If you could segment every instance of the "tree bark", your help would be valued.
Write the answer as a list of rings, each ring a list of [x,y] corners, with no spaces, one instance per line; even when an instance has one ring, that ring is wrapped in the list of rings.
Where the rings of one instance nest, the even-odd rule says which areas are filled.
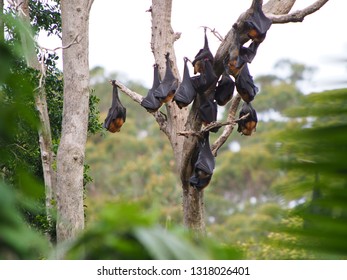
[[[179,136],[178,132],[191,129],[199,130],[201,126],[201,122],[196,121],[197,108],[189,112],[187,107],[179,109],[175,102],[170,102],[166,105],[167,117],[167,121],[164,132],[168,137],[172,147],[175,159],[177,170],[180,175],[183,191],[183,215],[184,225],[189,228],[199,232],[204,231],[205,225],[204,221],[203,192],[198,191],[190,186],[189,179],[192,173],[191,162],[191,158],[193,150],[196,144],[196,137],[192,136],[185,137]],[[163,77],[165,70],[165,62],[164,55],[169,51],[172,62],[172,69],[176,78],[180,80],[173,43],[179,38],[179,34],[174,32],[171,26],[171,18],[172,0],[153,0],[151,9],[152,17],[152,37],[151,44],[156,63],[158,63],[161,77]]]
[[[84,194],[83,185],[83,177],[85,150],[87,135],[89,105],[89,13],[92,2],[87,0],[77,0],[75,1],[61,0],[62,27],[62,36],[63,46],[67,46],[77,39],[78,43],[63,49],[64,98],[63,107],[62,133],[57,155],[57,239],[58,243],[75,238],[78,233],[84,228],[84,217],[83,198]]]
[[[28,68],[29,67],[41,72],[41,84],[38,85],[35,95],[35,104],[37,109],[40,122],[39,137],[39,143],[45,188],[45,199],[46,213],[48,222],[52,227],[52,211],[54,207],[53,199],[55,198],[55,194],[56,174],[53,168],[54,156],[52,141],[50,121],[49,119],[47,102],[46,97],[46,93],[44,85],[44,65],[41,65],[36,54],[34,42],[29,33],[22,32],[21,37],[21,41],[23,48],[25,51],[25,56]],[[17,3],[20,8],[18,12],[23,21],[30,27],[29,0],[17,0]]]

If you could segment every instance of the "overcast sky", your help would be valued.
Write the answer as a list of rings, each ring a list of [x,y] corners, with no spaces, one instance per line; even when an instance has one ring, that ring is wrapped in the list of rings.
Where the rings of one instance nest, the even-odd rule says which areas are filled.
[[[273,66],[280,58],[288,58],[301,63],[316,67],[318,70],[309,86],[308,91],[317,91],[343,86],[333,82],[340,79],[347,80],[347,66],[333,60],[337,58],[347,58],[347,15],[347,0],[330,0],[319,11],[306,17],[303,23],[276,24],[271,27],[267,34],[266,40],[262,43],[254,60],[249,66],[251,74],[254,76],[273,73]],[[150,47],[151,33],[151,14],[147,11],[151,5],[151,0],[129,0],[123,1],[95,0],[91,11],[90,26],[90,67],[101,66],[105,68],[108,73],[113,72],[122,73],[128,79],[141,82],[150,87],[152,83],[152,67],[154,60]],[[203,45],[203,26],[214,28],[224,37],[238,17],[243,12],[250,6],[252,0],[173,0],[172,25],[174,31],[182,33],[181,38],[175,42],[175,48],[179,69],[182,75],[183,69],[183,57],[186,56],[192,59]],[[219,45],[218,39],[212,34],[208,33],[209,42],[212,53],[215,53]],[[315,0],[298,0],[293,9],[293,11],[310,5]]]
[[[332,62],[333,58],[346,57],[347,51],[346,20],[347,0],[330,0],[322,9],[306,18],[303,23],[292,23],[281,25],[273,25],[267,33],[267,38],[260,47],[257,56],[249,67],[252,75],[269,74],[275,62],[282,58],[289,58],[302,63],[319,68],[311,84],[312,90],[317,90],[334,87],[331,83],[334,80],[345,77],[347,73],[345,65]],[[150,86],[152,82],[152,67],[154,60],[150,47],[151,31],[151,15],[147,11],[151,4],[151,0],[133,0],[119,1],[95,0],[91,11],[90,28],[90,66],[103,66],[109,73],[114,71],[126,74],[127,78],[143,82],[146,86]],[[208,26],[217,30],[223,37],[231,27],[241,13],[249,7],[252,0],[173,0],[172,25],[175,32],[182,32],[181,38],[175,44],[175,49],[180,71],[183,72],[183,56],[194,58],[197,52],[203,45],[203,29],[199,26]],[[209,32],[208,36],[212,53],[216,53],[219,43],[218,39]],[[313,3],[315,0],[298,0],[293,10],[299,9]]]

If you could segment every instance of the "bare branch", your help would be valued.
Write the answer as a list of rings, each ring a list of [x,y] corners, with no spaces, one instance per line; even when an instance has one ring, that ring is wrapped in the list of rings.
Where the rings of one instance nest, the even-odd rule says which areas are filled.
[[[292,22],[302,22],[306,16],[311,14],[317,11],[325,4],[330,0],[319,0],[304,9],[293,12],[293,13],[281,15],[267,14],[267,18],[268,16],[273,22],[274,23],[280,24]]]
[[[278,15],[281,14],[285,14],[289,13],[296,1],[297,0],[269,0],[268,2],[263,5],[262,9],[265,14],[270,13]]]
[[[116,80],[115,83],[122,92],[123,92],[131,98],[131,99],[140,104],[144,97],[141,95],[133,91],[128,88],[123,84]]]
[[[218,149],[224,144],[232,132],[236,122],[234,120],[241,98],[239,94],[237,94],[232,100],[228,115],[227,122],[233,122],[233,124],[227,125],[225,127],[222,134],[219,137],[213,144],[211,147],[212,152],[216,157]]]
[[[55,52],[59,49],[66,49],[72,46],[72,45],[80,43],[80,40],[78,40],[79,35],[77,34],[75,38],[72,41],[72,42],[65,46],[57,47],[53,49],[51,49],[44,47],[40,46],[36,41],[34,41],[34,38],[30,37],[32,38],[36,46],[40,49],[41,53],[41,58],[39,63],[40,65],[40,69],[39,86],[34,90],[38,90],[43,87],[44,79],[44,78],[46,75],[46,70],[44,61],[45,55],[47,52],[52,51],[50,52]]]
[[[81,40],[78,39],[79,35],[78,33],[75,37],[68,45],[54,48],[55,49],[51,49],[44,47],[43,47],[38,44],[37,43],[38,48],[40,48],[42,50],[48,51],[55,52],[60,49],[66,49],[71,47],[72,45],[79,44]]]
[[[138,103],[140,105],[144,97],[141,95],[131,90],[123,84],[120,82],[116,80],[115,83],[119,89],[132,99],[134,101]],[[153,113],[151,113],[154,117],[159,125],[160,129],[161,130],[167,135],[168,135],[167,124],[167,116],[163,113],[159,111]]]
[[[199,131],[194,131],[190,130],[186,131],[181,131],[177,133],[180,136],[184,136],[186,137],[191,136],[195,136],[201,138],[203,138],[204,133],[205,133],[212,130],[212,129],[230,125],[234,126],[240,121],[248,117],[249,115],[249,113],[247,113],[240,118],[238,119],[225,122],[213,122],[204,127]]]

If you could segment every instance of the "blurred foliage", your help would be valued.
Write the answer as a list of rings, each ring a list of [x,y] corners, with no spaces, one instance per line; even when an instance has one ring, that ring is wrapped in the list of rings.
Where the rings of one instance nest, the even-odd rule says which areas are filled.
[[[31,0],[29,3],[29,7],[31,19],[31,24],[36,34],[41,30],[47,32],[48,36],[52,35],[56,35],[61,38],[61,20],[60,5],[60,1],[50,1]]]
[[[28,132],[32,136],[32,131],[37,131],[38,121],[35,114],[33,114],[33,86],[30,75],[22,69],[19,71],[14,71],[17,66],[17,59],[8,46],[0,43],[0,63],[1,67],[0,84],[0,166],[1,173],[0,188],[0,259],[34,259],[43,258],[48,248],[48,241],[44,238],[34,229],[27,224],[28,220],[34,226],[36,217],[40,216],[44,210],[39,204],[38,198],[42,196],[42,186],[32,174],[36,171],[31,165],[34,152],[31,146],[33,142],[27,143],[22,139]],[[15,192],[13,186],[16,186]]]
[[[142,260],[161,259],[165,260],[186,259],[241,259],[241,251],[218,243],[207,239],[197,241],[186,231],[181,228],[176,226],[170,230],[166,230],[161,226],[156,224],[158,219],[158,210],[143,210],[147,208],[142,202],[138,203],[130,203],[119,201],[109,201],[98,206],[98,211],[97,218],[90,222],[87,229],[77,241],[72,244],[63,245],[60,249],[65,250],[67,259],[109,259],[124,260],[133,259]]]
[[[45,233],[50,232],[53,236],[55,231],[54,224],[52,228],[48,228],[45,209],[45,198],[40,150],[38,140],[38,133],[39,123],[34,98],[39,84],[40,76],[39,71],[27,67],[23,48],[20,42],[20,33],[30,33],[32,29],[16,18],[12,11],[8,9],[3,17],[7,32],[7,39],[1,47],[1,57],[0,70],[1,84],[0,88],[1,92],[1,110],[3,114],[0,127],[1,131],[0,152],[0,177],[18,190],[22,190],[22,184],[27,185],[23,183],[23,169],[34,175],[41,184],[33,197],[39,211],[23,210],[26,220],[34,227]],[[59,58],[54,52],[41,53],[37,54],[39,59],[43,58],[46,69],[43,85],[45,90],[52,133],[53,149],[56,153],[59,143],[61,130],[63,103],[63,75],[56,65]],[[52,25],[58,15],[59,9],[41,1],[30,1],[30,6],[32,21],[36,27],[35,32],[42,30],[57,34],[61,32],[61,24]],[[98,100],[92,91],[89,104],[90,110],[88,128],[88,134],[101,133],[102,127],[99,118]],[[84,176],[84,183],[92,182],[92,178],[88,173],[89,166],[85,165]],[[44,18],[35,12],[47,12]],[[42,25],[40,24],[50,18],[50,22]],[[8,134],[4,132],[8,131],[12,132]],[[47,13],[52,10],[52,14]]]
[[[281,165],[283,169],[288,170],[287,180],[282,180],[275,185],[278,192],[283,195],[291,194],[291,199],[295,199],[297,205],[292,211],[291,216],[302,219],[301,227],[293,228],[284,227],[283,231],[301,239],[296,246],[316,253],[317,258],[330,259],[347,258],[347,246],[345,240],[347,233],[347,166],[345,162],[347,155],[347,89],[341,89],[312,94],[305,97],[301,106],[288,110],[288,115],[309,119],[309,123],[303,125],[299,124],[289,132],[284,132],[280,134],[281,145],[277,146],[281,157]]]

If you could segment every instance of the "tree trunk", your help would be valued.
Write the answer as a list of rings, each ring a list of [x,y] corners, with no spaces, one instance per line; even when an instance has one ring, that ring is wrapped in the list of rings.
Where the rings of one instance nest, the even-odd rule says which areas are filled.
[[[37,91],[35,94],[35,104],[37,109],[40,122],[39,137],[39,143],[45,188],[45,197],[46,213],[48,222],[52,227],[52,211],[54,207],[52,202],[55,197],[55,192],[56,174],[53,168],[54,155],[53,151],[50,121],[48,113],[48,109],[44,84],[44,76],[43,69],[44,65],[41,65],[37,57],[34,43],[29,36],[29,33],[22,32],[21,37],[21,41],[23,48],[25,51],[25,57],[27,62],[27,66],[41,72],[41,84],[37,86]],[[30,27],[29,0],[18,0],[19,10],[19,14],[23,21]]]
[[[61,0],[62,27],[62,36],[63,46],[70,46],[63,49],[64,98],[63,107],[62,133],[57,155],[57,239],[58,243],[73,239],[84,227],[84,217],[83,198],[84,194],[83,185],[83,179],[85,148],[87,134],[89,107],[89,13],[92,1],[84,0],[69,1],[68,0]]]
[[[183,207],[184,225],[190,229],[203,232],[205,227],[204,218],[203,199],[203,191],[199,192],[190,186],[189,179],[192,173],[191,162],[191,156],[197,140],[193,135],[186,138],[178,135],[178,132],[195,128],[199,130],[202,124],[195,121],[196,110],[189,114],[188,108],[179,109],[175,102],[170,102],[166,104],[167,114],[167,124],[164,132],[169,138],[173,151],[176,163],[177,170],[180,175],[183,191]],[[165,71],[165,60],[164,55],[169,51],[172,62],[172,69],[175,76],[180,80],[177,68],[177,63],[173,44],[179,38],[179,34],[174,32],[171,26],[171,20],[172,0],[153,0],[151,9],[152,15],[152,39],[151,44],[156,63],[158,63],[162,79]],[[193,120],[187,122],[188,119]]]

